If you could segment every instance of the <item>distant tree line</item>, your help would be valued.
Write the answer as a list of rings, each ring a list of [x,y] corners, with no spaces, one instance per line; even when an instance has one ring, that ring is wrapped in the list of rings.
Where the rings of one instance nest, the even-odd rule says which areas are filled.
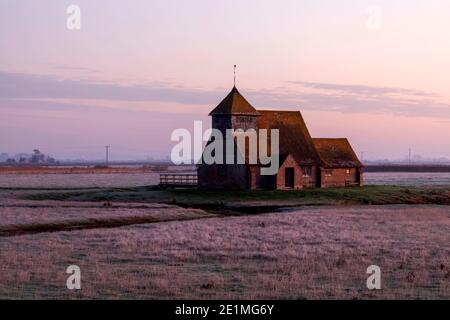
[[[38,149],[34,149],[31,154],[18,154],[14,157],[9,157],[9,155],[5,153],[0,153],[0,162],[11,164],[31,164],[35,165],[44,164],[55,164],[58,162],[54,158],[44,154]]]

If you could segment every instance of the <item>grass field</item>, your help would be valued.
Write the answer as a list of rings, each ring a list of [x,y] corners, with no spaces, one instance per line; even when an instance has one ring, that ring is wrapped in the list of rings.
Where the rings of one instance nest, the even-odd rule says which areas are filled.
[[[278,213],[139,224],[112,228],[100,228],[0,237],[0,298],[97,299],[101,298],[148,299],[256,299],[401,299],[450,299],[450,211],[448,206],[412,206],[307,207],[300,210]],[[369,291],[366,287],[366,268],[373,264],[380,266],[382,274],[382,291]],[[65,287],[67,265],[80,265],[82,278],[82,289],[74,292]],[[24,209],[23,214],[35,215],[37,222],[41,211],[30,208]],[[106,209],[84,208],[83,215]],[[177,208],[165,208],[164,212],[169,215]],[[44,211],[54,212],[62,209],[55,206]],[[149,209],[139,214],[151,214],[158,209]]]
[[[358,188],[309,189],[288,191],[233,191],[219,192],[191,189],[161,190],[154,186],[149,187],[117,188],[90,190],[79,190],[60,192],[42,192],[27,196],[26,199],[37,200],[90,201],[133,202],[154,202],[175,204],[184,206],[215,207],[222,207],[239,209],[245,207],[256,207],[273,209],[277,207],[309,205],[356,205],[360,204],[375,205],[398,204],[437,204],[450,205],[450,189],[446,187],[409,187],[387,186],[369,186]]]
[[[283,299],[450,299],[450,189],[443,187],[417,187],[373,186],[345,189],[314,189],[297,191],[209,192],[194,190],[160,190],[156,187],[81,187],[52,188],[50,184],[44,188],[12,187],[0,188],[0,298],[63,299],[114,299],[118,298],[131,299]],[[82,274],[82,290],[72,292],[66,288],[66,267],[74,264],[80,266]],[[380,266],[382,273],[382,291],[369,291],[366,287],[367,267],[373,264]]]

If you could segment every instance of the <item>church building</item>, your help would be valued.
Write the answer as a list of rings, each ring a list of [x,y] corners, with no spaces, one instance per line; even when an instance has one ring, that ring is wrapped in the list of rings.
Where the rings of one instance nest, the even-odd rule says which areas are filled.
[[[262,175],[260,171],[262,165],[258,163],[252,164],[246,161],[242,164],[208,164],[202,163],[198,165],[198,187],[206,189],[292,189],[338,187],[363,186],[363,166],[346,138],[311,138],[310,134],[300,111],[257,110],[240,94],[235,86],[230,93],[209,114],[212,118],[212,128],[220,130],[224,136],[227,129],[256,129],[279,130],[279,168],[276,174],[270,175]]]

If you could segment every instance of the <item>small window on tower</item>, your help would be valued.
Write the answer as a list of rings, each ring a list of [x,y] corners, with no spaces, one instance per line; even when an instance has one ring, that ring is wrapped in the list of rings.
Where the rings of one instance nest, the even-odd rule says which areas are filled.
[[[330,169],[326,169],[324,173],[325,173],[325,177],[331,177],[332,175],[332,170]]]
[[[350,169],[347,169],[346,172],[348,176],[350,173]]]

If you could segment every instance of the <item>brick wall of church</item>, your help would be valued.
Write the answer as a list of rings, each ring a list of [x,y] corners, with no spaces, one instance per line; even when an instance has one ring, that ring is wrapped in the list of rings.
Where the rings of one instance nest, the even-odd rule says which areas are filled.
[[[205,189],[247,189],[247,167],[244,165],[219,165],[215,164],[211,165],[202,164],[197,167],[198,183],[198,187]]]
[[[344,187],[349,185],[359,185],[359,177],[358,168],[335,168],[331,169],[321,168],[321,187]]]
[[[310,169],[310,174],[307,176],[302,174],[302,187],[305,188],[310,188],[315,187],[317,186],[318,168],[317,166],[308,166]]]
[[[250,189],[254,190],[257,189],[275,189],[276,187],[276,179],[277,175],[261,175],[261,167],[259,166],[249,166],[249,175],[250,179],[249,184]]]
[[[276,180],[276,188],[279,189],[286,189],[285,182],[285,169],[288,168],[294,168],[294,189],[301,189],[302,187],[302,174],[300,166],[298,166],[296,162],[291,155],[289,155],[280,167],[278,171],[277,177]]]

